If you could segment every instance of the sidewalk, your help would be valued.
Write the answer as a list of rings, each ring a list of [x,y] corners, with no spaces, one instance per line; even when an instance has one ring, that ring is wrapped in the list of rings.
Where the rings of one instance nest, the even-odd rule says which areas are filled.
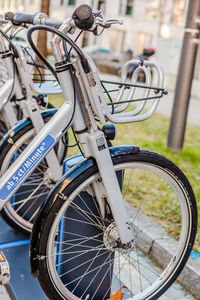
[[[190,101],[189,105],[189,109],[187,119],[187,123],[195,125],[199,127],[200,127],[200,100],[193,98],[191,98]],[[156,111],[157,112],[163,115],[170,117],[172,111],[174,98],[174,94],[173,92],[169,92],[169,94],[161,99]]]
[[[9,295],[5,287],[5,286],[0,285],[0,300],[12,300]]]
[[[28,254],[28,245],[24,246],[18,246],[10,248],[3,248],[4,253],[10,265],[11,275],[11,283],[13,291],[15,295],[15,298],[10,297],[8,292],[4,286],[0,286],[0,300],[36,300],[34,299],[43,300],[47,300],[40,287],[36,278],[32,278],[30,274],[30,270]],[[190,295],[176,282],[158,299],[161,300],[197,300]],[[24,238],[22,235],[14,233],[12,229],[0,218],[0,245],[2,248],[4,239],[11,242],[11,241],[15,240],[19,241]],[[158,267],[152,264],[151,260],[144,256],[140,252],[140,260],[145,259],[145,264],[149,265],[149,268],[154,270],[156,274]],[[148,272],[148,273],[146,278],[151,279],[147,276],[152,276],[152,272]],[[127,299],[125,296],[123,299]],[[148,267],[146,270],[148,271]]]

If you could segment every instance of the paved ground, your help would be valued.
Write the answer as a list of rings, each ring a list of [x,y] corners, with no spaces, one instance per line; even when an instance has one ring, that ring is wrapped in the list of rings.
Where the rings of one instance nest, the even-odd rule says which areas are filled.
[[[0,300],[47,300],[47,298],[44,294],[36,278],[33,278],[30,273],[29,254],[29,242],[25,235],[14,232],[0,217],[0,251],[3,251],[9,263],[11,277],[11,281],[9,286],[0,286]],[[10,298],[9,294],[12,295]]]
[[[0,300],[11,300],[10,296],[9,296],[5,287],[6,286],[1,286],[0,284]]]
[[[197,126],[200,127],[200,100],[193,98],[190,99],[187,121],[189,123]],[[173,105],[174,93],[170,92],[169,93],[167,96],[165,96],[163,100],[161,100],[157,108],[157,112],[158,112],[163,115],[167,116],[171,116],[172,109]]]

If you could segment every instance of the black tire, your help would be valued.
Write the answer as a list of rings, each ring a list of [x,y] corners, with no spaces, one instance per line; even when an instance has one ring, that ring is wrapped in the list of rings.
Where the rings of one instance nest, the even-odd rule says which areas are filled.
[[[116,239],[116,228],[107,203],[106,204],[106,215],[104,219],[99,212],[99,207],[96,200],[92,195],[90,187],[92,180],[98,180],[97,165],[93,166],[70,182],[62,184],[51,196],[52,204],[43,218],[37,255],[39,267],[38,278],[41,285],[48,298],[53,300],[74,299],[93,299],[97,300],[108,299],[119,287],[112,287],[112,292],[106,288],[115,283],[110,277],[115,275],[113,267],[113,257],[117,262],[117,255],[129,265],[123,274],[123,265],[119,267],[121,278],[115,278],[121,287],[126,286],[133,299],[157,299],[165,292],[176,279],[182,270],[190,254],[195,238],[197,226],[197,211],[195,197],[191,187],[187,179],[180,169],[167,159],[157,154],[146,151],[141,151],[137,154],[129,154],[113,158],[113,162],[117,171],[117,176],[121,186],[125,186],[124,197],[128,198],[127,211],[130,215],[133,230],[135,234],[135,240],[126,248],[122,247],[119,240],[113,244],[113,235]],[[133,270],[139,274],[137,278],[134,272],[133,285],[128,283],[128,272],[132,274]],[[161,239],[168,239],[169,249],[164,253],[166,241]],[[98,249],[104,250],[103,261],[99,253]],[[125,175],[130,173],[131,167],[135,169],[129,178]],[[132,190],[128,188],[131,180],[134,180]],[[145,286],[141,287],[140,281],[144,279]],[[93,232],[95,221],[98,228]],[[98,237],[102,231],[102,238]],[[84,247],[89,250],[84,252]]]
[[[30,176],[23,184],[6,205],[2,210],[1,214],[4,220],[14,229],[26,235],[30,235],[35,218],[40,206],[47,196],[54,183],[48,180],[47,175],[45,178],[45,170],[47,169],[47,165],[45,159],[43,159],[37,168],[33,172]],[[4,174],[5,172],[12,163],[28,145],[35,135],[32,123],[30,123],[23,128],[11,137],[6,141],[2,150],[0,154],[0,175]],[[67,147],[62,144],[62,151],[60,160],[62,164],[67,152]],[[44,118],[44,123],[48,122],[51,117],[48,116]],[[58,144],[54,148],[57,152]]]
[[[5,121],[4,123],[1,119],[0,122],[0,142],[4,136],[7,132],[8,130],[6,126]]]

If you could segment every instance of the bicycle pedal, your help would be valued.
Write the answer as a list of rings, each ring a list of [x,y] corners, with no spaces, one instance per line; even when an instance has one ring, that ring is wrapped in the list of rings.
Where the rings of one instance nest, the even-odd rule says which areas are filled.
[[[9,284],[10,282],[10,271],[9,264],[3,253],[3,252],[0,251],[0,284],[2,285]]]

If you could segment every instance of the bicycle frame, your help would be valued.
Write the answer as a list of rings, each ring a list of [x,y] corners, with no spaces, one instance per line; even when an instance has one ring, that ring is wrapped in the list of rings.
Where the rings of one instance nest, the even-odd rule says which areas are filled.
[[[74,114],[73,126],[76,132],[85,130],[87,125],[80,107],[78,103],[78,96],[74,97],[74,88],[71,75],[70,70],[58,73],[59,82],[62,88],[65,99],[65,103],[54,116],[43,128],[26,149],[2,177],[0,181],[0,208],[2,208],[10,198],[17,190],[27,178],[31,172],[39,163],[44,156],[48,153],[63,134],[63,128],[66,128],[66,120],[72,120]],[[86,157],[92,156],[95,157],[104,186],[102,194],[105,198],[106,195],[112,211],[119,233],[122,242],[125,243],[130,242],[134,237],[129,225],[119,185],[113,166],[109,151],[103,132],[98,130],[92,110],[88,108],[89,121],[91,125],[88,131],[78,135],[84,153]],[[52,47],[54,51],[54,55],[56,62],[60,61],[60,55],[58,47],[58,38],[51,41],[56,47]],[[74,63],[75,67],[81,69],[80,63]],[[84,81],[88,83],[86,74],[82,85],[84,85]],[[97,72],[92,65],[93,72]],[[89,86],[85,86],[85,92],[88,87]],[[77,102],[75,110],[75,101]],[[101,90],[101,86],[97,87]],[[68,83],[66,87],[66,82]]]
[[[17,120],[16,114],[13,106],[10,100],[15,93],[15,95],[17,100],[21,100],[17,102],[21,108],[25,117],[32,117],[31,111],[29,111],[30,103],[26,103],[32,98],[32,90],[38,94],[60,94],[61,90],[58,84],[53,83],[42,84],[42,86],[38,86],[38,84],[34,84],[27,66],[27,58],[21,46],[17,44],[15,46],[18,57],[13,60],[12,53],[7,51],[5,46],[4,37],[1,37],[1,41],[0,46],[2,53],[2,60],[4,61],[9,78],[1,88],[0,93],[0,111],[3,116],[9,130],[16,124]],[[21,85],[19,79],[18,73],[20,74],[24,87],[25,87],[26,95],[22,92]],[[14,26],[7,23],[7,25],[4,29],[5,35]],[[35,101],[32,100],[31,107]],[[17,66],[18,74],[16,71]],[[36,124],[41,123],[40,121]]]
[[[44,90],[37,87],[35,88],[29,71],[27,65],[27,59],[21,46],[16,44],[15,46],[18,56],[14,58],[16,62],[14,62],[11,52],[6,52],[6,57],[4,58],[9,78],[1,90],[0,97],[0,109],[8,124],[8,128],[12,127],[17,123],[17,119],[15,111],[10,99],[15,92],[16,100],[22,110],[24,118],[30,118],[35,129],[36,133],[38,133],[44,125],[44,121],[42,117],[41,112],[35,99],[32,98],[32,92],[33,90],[39,93],[44,93]],[[53,149],[46,157],[47,162],[51,173],[51,178],[56,181],[59,179],[62,174],[62,168],[56,155]],[[46,94],[51,94],[60,93],[60,87],[54,88],[50,85],[48,90],[47,88],[45,91]],[[19,77],[16,71],[16,66],[20,76],[25,89],[25,96],[22,89],[19,79]],[[2,41],[1,45],[4,52],[6,49],[4,41]]]
[[[80,51],[79,56],[86,57],[88,66],[86,71],[80,58],[74,58],[68,64],[72,64],[76,71],[76,81],[74,87],[73,75],[69,67],[63,60],[60,44],[62,40],[61,36],[66,37],[63,34],[68,33],[73,27],[73,21],[70,18],[63,23],[59,29],[62,34],[53,38],[51,41],[51,45],[56,64],[57,75],[62,89],[65,100],[64,104],[49,122],[43,128],[17,160],[4,175],[0,182],[0,207],[1,209],[22,184],[33,170],[47,154],[61,137],[68,128],[73,124],[74,129],[77,134],[85,157],[94,157],[98,166],[101,182],[93,184],[93,189],[103,215],[103,202],[106,198],[111,208],[112,212],[118,231],[122,243],[127,243],[133,240],[133,233],[127,217],[123,199],[117,178],[114,169],[105,137],[103,132],[98,129],[95,118],[95,113],[99,118],[101,123],[105,124],[107,120],[105,116],[113,122],[120,123],[143,120],[152,115],[157,105],[156,101],[152,104],[152,108],[140,116],[123,112],[118,114],[118,116],[112,115],[108,109],[96,67],[92,60]],[[153,65],[157,69],[158,77],[158,85],[163,83],[163,77],[158,65]],[[39,26],[40,30],[46,26]],[[151,67],[151,63],[146,63]],[[139,64],[141,62],[135,61]]]
[[[1,34],[1,41],[0,46],[2,54],[1,55],[1,59],[4,61],[9,78],[8,79],[2,87],[1,85],[0,94],[0,111],[3,116],[3,117],[6,122],[7,128],[11,128],[12,127],[16,124],[17,120],[16,114],[14,110],[12,103],[10,103],[10,98],[12,97],[14,89],[15,89],[17,95],[18,95],[19,99],[23,97],[22,93],[20,93],[21,91],[21,86],[19,90],[19,83],[18,78],[16,74],[13,62],[11,56],[11,52],[6,51],[6,47],[5,45],[4,38]]]

